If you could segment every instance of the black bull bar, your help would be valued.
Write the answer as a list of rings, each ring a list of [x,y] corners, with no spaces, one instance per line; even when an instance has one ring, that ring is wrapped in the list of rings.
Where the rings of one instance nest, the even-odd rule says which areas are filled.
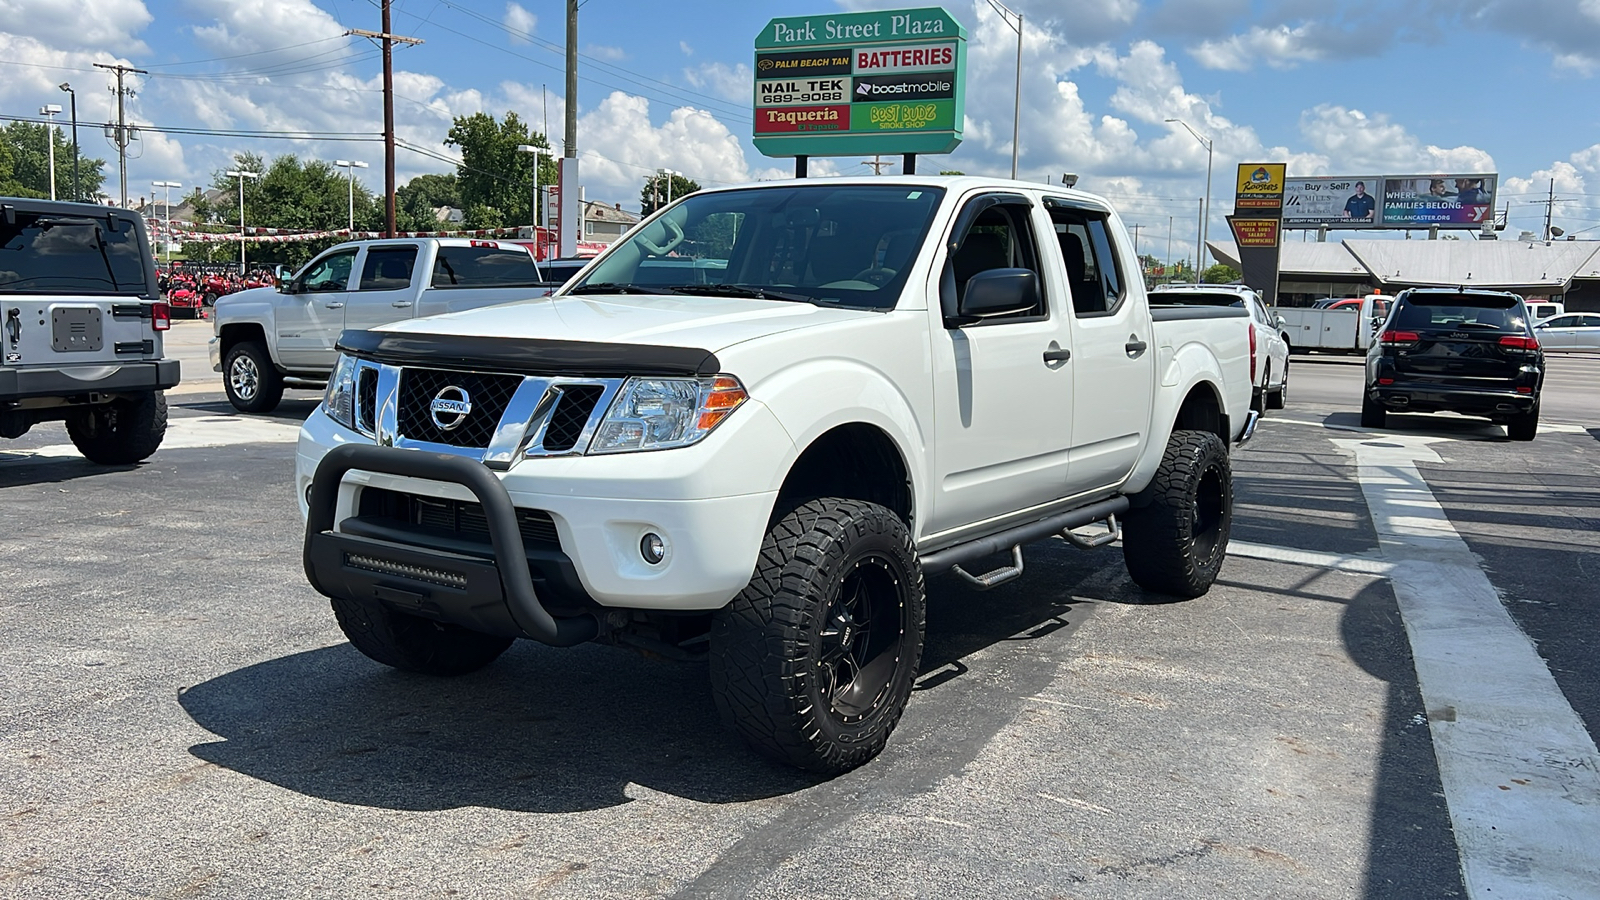
[[[436,599],[479,607],[499,599],[523,635],[553,646],[572,646],[595,638],[599,622],[590,614],[556,619],[544,608],[535,591],[514,507],[502,483],[480,463],[448,454],[346,443],[326,453],[317,468],[311,484],[303,559],[307,579],[323,595],[363,601],[380,600],[402,606],[419,605]],[[482,559],[416,546],[333,531],[340,484],[346,472],[358,470],[458,484],[474,493],[487,520],[494,559],[492,564]]]

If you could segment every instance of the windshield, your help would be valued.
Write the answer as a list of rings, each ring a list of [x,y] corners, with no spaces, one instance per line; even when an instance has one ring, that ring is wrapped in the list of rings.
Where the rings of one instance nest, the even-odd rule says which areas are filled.
[[[98,294],[115,293],[140,293],[147,289],[145,269],[134,224],[121,218],[116,231],[107,231],[105,219],[17,212],[14,225],[0,221],[0,293]]]
[[[744,189],[689,196],[615,247],[582,281],[568,286],[563,293],[611,290],[760,296],[765,298],[874,309],[893,309],[944,189],[920,186],[818,185]]]

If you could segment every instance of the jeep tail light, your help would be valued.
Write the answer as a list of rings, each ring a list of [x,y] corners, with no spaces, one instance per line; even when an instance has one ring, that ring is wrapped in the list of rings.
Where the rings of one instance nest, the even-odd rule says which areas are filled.
[[[1409,345],[1418,343],[1422,339],[1417,332],[1388,330],[1384,332],[1381,337],[1380,342],[1385,345]]]
[[[1540,349],[1540,345],[1537,339],[1533,337],[1509,335],[1500,337],[1499,344],[1503,347],[1520,350],[1531,351]]]
[[[1381,377],[1377,379],[1378,384],[1383,385],[1393,385],[1395,380],[1391,377]]]
[[[171,326],[170,307],[166,302],[154,302],[152,306],[152,326],[154,330],[159,332],[169,330]]]

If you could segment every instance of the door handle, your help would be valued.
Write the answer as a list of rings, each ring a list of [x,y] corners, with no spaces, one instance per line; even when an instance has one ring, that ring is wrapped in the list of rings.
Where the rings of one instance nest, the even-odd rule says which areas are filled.
[[[405,300],[403,301],[394,301],[391,305],[396,308],[408,308],[412,306],[412,301]]]
[[[333,301],[325,303],[325,308],[330,309],[342,309],[346,305],[342,302]]]
[[[1148,344],[1142,340],[1138,339],[1137,335],[1130,335],[1129,341],[1125,345],[1125,351],[1130,358],[1135,358],[1142,354],[1148,348]]]
[[[1063,363],[1071,359],[1071,350],[1062,348],[1056,341],[1051,341],[1043,355],[1043,360],[1048,367],[1054,368],[1054,364]]]

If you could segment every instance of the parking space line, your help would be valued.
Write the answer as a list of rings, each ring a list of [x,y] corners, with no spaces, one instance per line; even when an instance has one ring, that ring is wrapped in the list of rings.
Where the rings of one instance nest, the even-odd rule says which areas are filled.
[[[1336,554],[1234,540],[1228,544],[1228,555],[1271,561],[1282,562],[1320,568],[1332,569],[1349,573],[1375,575],[1386,575],[1394,568],[1391,562],[1366,556]]]
[[[1592,896],[1600,876],[1600,761],[1594,741],[1564,696],[1530,638],[1513,621],[1490,582],[1417,468],[1418,461],[1441,461],[1427,444],[1439,438],[1386,434],[1373,441],[1335,439],[1333,444],[1355,457],[1359,479],[1385,558],[1393,565],[1389,575],[1410,643],[1469,896],[1482,899],[1514,897],[1535,900]]]
[[[224,415],[220,416],[187,416],[170,418],[159,453],[167,450],[225,446],[256,443],[292,443],[298,439],[299,425],[275,421]],[[82,455],[70,442],[17,450],[0,450],[0,465],[35,462],[45,458],[78,457]]]

